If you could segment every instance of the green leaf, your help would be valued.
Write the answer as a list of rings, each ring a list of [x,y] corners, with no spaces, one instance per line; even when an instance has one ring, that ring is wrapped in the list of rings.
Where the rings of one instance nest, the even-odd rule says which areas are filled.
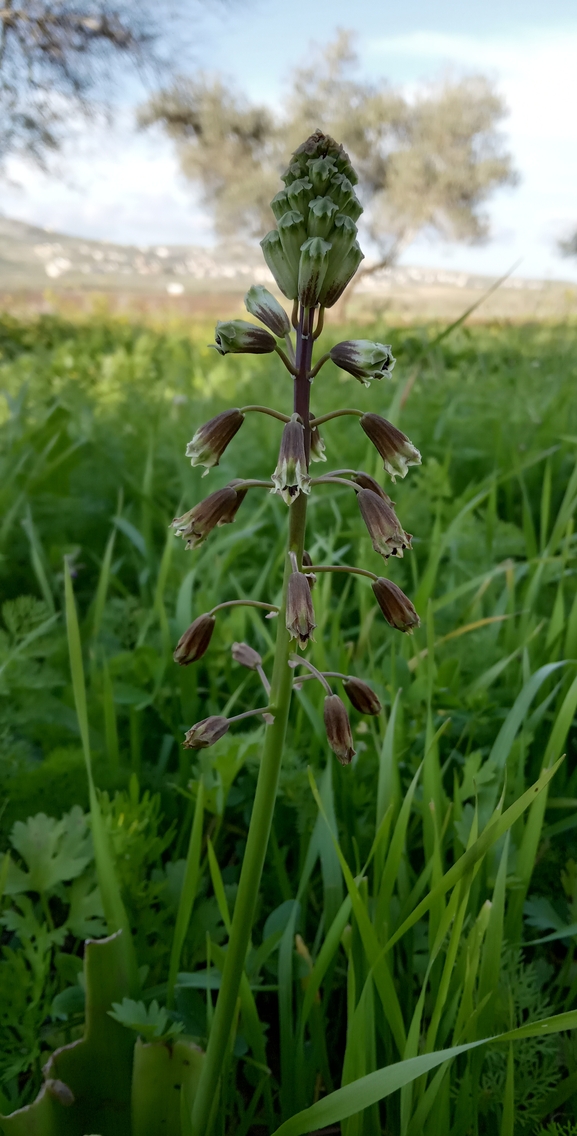
[[[141,1001],[137,1002],[129,998],[124,998],[121,1003],[113,1003],[113,1009],[109,1011],[110,1017],[126,1027],[135,1031],[146,1041],[166,1041],[177,1036],[184,1028],[181,1022],[169,1022],[167,1010],[159,1005],[157,1001],[153,1000],[148,1007]]]
[[[520,1040],[530,1037],[543,1036],[577,1028],[577,1010],[535,1022],[492,1038],[485,1038],[389,1065],[363,1077],[336,1091],[289,1119],[274,1132],[273,1136],[300,1136],[322,1127],[337,1123],[381,1100],[428,1072],[464,1053],[483,1045]]]
[[[129,922],[122,899],[108,839],[93,779],[82,648],[69,565],[65,559],[64,573],[66,621],[71,673],[75,704],[85,761],[88,782],[93,845],[99,886],[108,930],[113,933],[119,930],[124,931],[118,948],[126,953],[126,962],[131,978],[131,993],[136,993],[139,985],[136,957]]]
[[[82,873],[92,858],[91,843],[85,816],[80,806],[76,805],[59,821],[42,813],[29,818],[24,822],[18,821],[14,824],[10,837],[11,844],[27,865],[28,873],[12,874],[12,883],[9,878],[7,889],[10,894],[15,894],[19,891],[34,891],[42,894],[51,890],[58,883],[74,879]]]

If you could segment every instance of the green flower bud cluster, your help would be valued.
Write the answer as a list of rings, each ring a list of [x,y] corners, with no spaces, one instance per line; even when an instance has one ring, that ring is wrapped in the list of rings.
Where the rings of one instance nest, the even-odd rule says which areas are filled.
[[[271,207],[277,222],[277,228],[268,233],[261,242],[264,257],[281,291],[291,300],[297,299],[306,307],[322,306],[330,307],[339,299],[361,263],[363,255],[357,240],[357,221],[363,210],[353,188],[358,179],[344,149],[329,136],[317,131],[295,152],[287,169],[282,176],[285,186],[272,200]]]

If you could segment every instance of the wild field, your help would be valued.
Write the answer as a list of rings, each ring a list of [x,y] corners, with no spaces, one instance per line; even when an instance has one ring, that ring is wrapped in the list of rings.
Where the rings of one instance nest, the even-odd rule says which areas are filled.
[[[448,334],[376,325],[359,333],[391,344],[398,361],[393,378],[364,389],[329,363],[314,382],[313,409],[320,416],[337,405],[373,410],[399,424],[423,454],[423,464],[392,488],[355,418],[339,418],[321,427],[330,468],[365,469],[391,492],[414,549],[386,570],[414,601],[422,626],[408,637],[385,624],[364,578],[320,573],[314,590],[317,640],[306,655],[321,669],[369,680],[385,709],[377,719],[351,713],[357,757],[343,769],[326,746],[320,684],[306,681],[293,699],[285,760],[233,1043],[214,1127],[215,1136],[292,1136],[318,1130],[352,1136],[536,1136],[577,1134],[577,701],[577,460],[577,343],[571,326],[461,327]],[[211,1024],[252,802],[264,726],[242,721],[211,748],[196,754],[181,748],[185,729],[210,714],[236,714],[261,703],[258,675],[232,661],[231,645],[243,640],[271,660],[275,626],[253,607],[222,611],[208,651],[196,665],[180,668],[171,659],[176,641],[195,616],[228,599],[257,597],[275,603],[280,595],[286,511],[267,491],[247,496],[235,521],[190,553],[168,527],[172,518],[233,477],[269,478],[277,459],[281,423],[252,414],[205,481],[183,454],[197,426],[230,405],[291,403],[291,383],[276,357],[222,358],[209,349],[211,327],[187,335],[105,318],[74,324],[53,316],[30,322],[0,319],[1,542],[0,727],[2,950],[0,961],[0,1112],[8,1114],[34,1101],[52,1050],[83,1035],[84,1011],[83,940],[105,936],[111,921],[98,882],[93,850],[106,838],[133,936],[142,990],[139,1002],[123,1003],[110,1027],[131,1041],[189,1037],[204,1049]],[[311,497],[306,546],[315,564],[347,563],[383,572],[352,498],[337,486]],[[89,750],[104,829],[91,832],[86,756]],[[3,1123],[5,1135],[56,1130],[28,1126],[26,1115]],[[70,590],[65,604],[65,561],[71,572],[80,629],[80,654]],[[79,659],[83,659],[87,719],[83,715]],[[94,1128],[65,1126],[57,1131],[82,1136]],[[335,339],[355,336],[351,327],[329,330]],[[102,1123],[101,1136],[128,1130]]]

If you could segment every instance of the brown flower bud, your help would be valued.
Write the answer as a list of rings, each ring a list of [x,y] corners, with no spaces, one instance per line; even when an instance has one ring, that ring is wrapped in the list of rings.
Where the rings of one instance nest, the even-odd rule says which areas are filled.
[[[364,521],[371,537],[374,550],[379,553],[386,559],[391,555],[402,557],[404,549],[411,548],[412,535],[404,532],[394,511],[381,497],[373,491],[368,489],[361,489],[357,494],[358,503]]]
[[[377,696],[371,688],[364,682],[353,676],[348,676],[343,682],[344,689],[349,699],[356,710],[365,715],[377,715],[381,712],[382,706]]]
[[[186,666],[200,659],[206,651],[210,643],[216,621],[214,616],[206,613],[201,615],[191,624],[178,641],[173,657],[175,662],[182,666]]]
[[[405,477],[409,466],[421,464],[421,454],[412,444],[406,435],[385,419],[375,413],[365,413],[359,421],[363,429],[376,448],[383,460],[385,469],[394,481],[396,476]]]
[[[314,611],[312,603],[310,586],[306,576],[300,572],[291,572],[288,583],[286,613],[286,625],[291,638],[296,638],[301,649],[305,648],[309,640],[313,638],[312,633],[316,627]]]
[[[239,507],[247,492],[235,486],[242,486],[242,480],[235,479],[222,489],[216,491],[183,515],[174,519],[172,525],[175,529],[177,534],[186,540],[186,549],[193,549],[199,546],[206,538],[214,527],[234,522]]]
[[[211,746],[223,736],[229,730],[229,722],[227,718],[222,716],[211,716],[193,725],[186,733],[183,747],[190,749],[198,749],[207,748]]]
[[[333,694],[326,697],[324,704],[324,719],[328,743],[342,765],[349,765],[355,753],[349,719],[345,706],[339,696]]]
[[[271,477],[275,487],[274,492],[278,492],[289,506],[300,492],[310,494],[310,478],[307,471],[306,458],[304,444],[304,428],[297,414],[293,414],[290,421],[284,427],[277,466]]]
[[[186,456],[191,457],[191,466],[206,465],[206,473],[211,468],[218,465],[221,457],[229,443],[243,424],[244,418],[239,409],[231,409],[223,412],[210,420],[198,429],[186,449]]]
[[[372,585],[374,593],[380,608],[385,618],[391,627],[411,635],[414,628],[419,626],[420,622],[419,617],[412,603],[399,587],[389,579],[379,577]]]
[[[243,642],[234,642],[231,649],[231,653],[234,661],[250,669],[256,670],[260,666],[262,666],[262,659],[259,653],[247,644]]]
[[[360,471],[352,477],[352,481],[364,489],[369,489],[375,493],[390,506],[393,507],[395,503],[391,499],[386,493],[375,479],[363,471]]]

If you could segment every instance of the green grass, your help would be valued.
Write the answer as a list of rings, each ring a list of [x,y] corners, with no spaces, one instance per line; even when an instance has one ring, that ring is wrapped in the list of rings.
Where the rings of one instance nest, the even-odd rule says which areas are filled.
[[[576,1119],[577,1051],[567,1018],[533,1038],[531,1023],[575,1011],[577,923],[577,610],[575,508],[577,501],[577,348],[571,327],[460,329],[431,350],[432,333],[376,327],[360,333],[393,343],[396,381],[364,389],[329,364],[315,381],[313,407],[317,416],[341,404],[393,416],[423,453],[423,463],[391,492],[415,549],[386,569],[415,601],[423,626],[410,638],[392,632],[377,613],[367,580],[322,574],[313,593],[318,629],[310,657],[316,666],[368,678],[386,707],[381,721],[351,715],[358,757],[349,769],[333,762],[324,737],[321,688],[307,682],[293,701],[288,745],[240,1008],[238,1031],[215,1132],[257,1135],[304,1132],[341,1120],[343,1136],[485,1135],[569,1132]],[[221,601],[243,596],[275,602],[280,592],[286,508],[264,491],[249,493],[235,521],[191,554],[167,530],[171,518],[234,476],[268,477],[276,462],[281,423],[250,414],[218,467],[204,481],[183,456],[195,427],[226,406],[261,402],[289,411],[290,381],[270,358],[221,358],[203,346],[211,338],[103,322],[73,326],[57,320],[0,323],[1,518],[0,763],[2,847],[13,853],[5,890],[0,978],[0,1110],[6,1112],[34,1098],[50,1048],[78,1035],[84,1014],[77,976],[83,936],[128,919],[132,925],[144,1000],[167,1003],[190,1037],[206,1042],[253,797],[261,734],[248,722],[193,759],[181,746],[184,729],[211,713],[239,713],[260,699],[257,676],[232,663],[230,645],[243,638],[271,660],[271,625],[254,609],[234,608],[220,614],[209,652],[195,667],[175,668],[171,650],[191,619]],[[55,845],[56,877],[41,893],[16,868],[30,870],[14,825],[42,812],[59,819],[76,805],[90,808],[101,894],[90,857],[74,878]],[[381,572],[351,495],[334,485],[315,492],[310,503],[307,546],[316,563],[346,562]],[[383,476],[357,420],[341,418],[323,426],[329,468],[355,467]],[[65,618],[65,556],[79,611],[80,649],[68,591],[68,626],[76,661],[72,683]],[[523,1039],[476,1048],[478,1040],[524,1028]],[[89,798],[85,758],[101,795]],[[290,1117],[318,1103],[309,1125]],[[340,1087],[357,1111],[342,1112]],[[86,721],[80,680],[81,658],[86,682]]]

